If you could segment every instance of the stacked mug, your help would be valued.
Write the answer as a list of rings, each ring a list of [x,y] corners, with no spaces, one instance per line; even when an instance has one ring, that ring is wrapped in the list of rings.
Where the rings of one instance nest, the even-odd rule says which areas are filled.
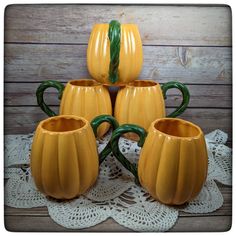
[[[188,105],[190,96],[187,87],[183,84],[176,81],[167,82],[161,86],[155,81],[149,80],[137,80],[142,68],[143,58],[142,43],[137,24],[122,24],[114,20],[107,24],[96,24],[91,33],[87,50],[87,62],[88,70],[93,79],[81,79],[69,81],[66,85],[54,80],[48,80],[41,83],[36,92],[38,104],[41,108],[50,118],[41,121],[36,130],[33,141],[31,155],[31,171],[37,188],[46,195],[59,199],[71,199],[85,193],[95,182],[98,176],[99,166],[111,152],[135,177],[136,183],[141,185],[156,199],[164,204],[180,205],[193,199],[200,191],[205,181],[207,174],[207,151],[203,132],[198,126],[190,122],[175,117],[183,113]],[[129,139],[138,141],[138,145],[142,148],[138,165],[131,164],[119,150],[119,137],[124,136]],[[179,89],[183,97],[181,105],[172,114],[166,115],[164,100],[168,90],[173,88]],[[44,101],[44,91],[50,87],[57,88],[60,101],[59,116],[54,113]],[[96,146],[96,137],[100,138],[106,134],[111,127],[113,131],[111,140],[99,155]],[[109,86],[116,86],[120,89],[117,94],[113,112],[109,90]]]

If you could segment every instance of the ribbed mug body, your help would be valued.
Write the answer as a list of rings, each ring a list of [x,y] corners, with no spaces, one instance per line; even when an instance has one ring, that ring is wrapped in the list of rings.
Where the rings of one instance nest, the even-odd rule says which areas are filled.
[[[99,163],[96,141],[92,128],[87,120],[83,118],[75,116],[66,116],[57,116],[49,118],[40,122],[36,130],[33,140],[30,161],[32,175],[37,188],[46,195],[59,199],[71,199],[82,194],[92,186],[96,180],[98,175]]]
[[[174,118],[165,118],[163,119],[159,119],[153,122],[150,127],[148,133],[145,143],[141,151],[138,166],[139,180],[142,186],[147,189],[152,196],[159,201],[166,204],[179,205],[192,200],[198,195],[202,188],[207,176],[208,162],[208,158],[206,145],[204,135],[201,129],[197,126],[187,121]]]

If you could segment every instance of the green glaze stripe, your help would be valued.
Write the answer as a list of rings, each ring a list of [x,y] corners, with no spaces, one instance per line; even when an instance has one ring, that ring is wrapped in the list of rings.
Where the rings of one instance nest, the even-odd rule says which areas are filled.
[[[108,122],[111,126],[113,130],[113,131],[117,129],[119,126],[119,125],[115,118],[109,115],[101,115],[96,117],[91,121],[91,125],[94,133],[97,138],[97,130],[100,125],[104,122]],[[100,152],[99,157],[99,164],[101,164],[112,151],[111,145],[109,141],[105,148]]]
[[[135,163],[131,163],[121,152],[119,148],[119,140],[122,135],[126,133],[131,132],[137,134],[139,137],[138,146],[141,147],[143,146],[147,135],[147,132],[141,127],[137,125],[131,124],[123,124],[113,131],[110,143],[111,143],[112,151],[114,155],[121,164],[129,171],[134,175],[136,184],[140,184],[139,181],[138,172],[138,168],[136,164]]]
[[[109,24],[109,28],[108,35],[110,42],[110,56],[109,75],[109,79],[111,83],[114,83],[118,81],[118,71],[119,63],[120,45],[120,27],[121,27],[119,22],[115,20],[112,20]]]
[[[59,94],[58,95],[58,99],[61,100],[64,89],[64,85],[61,83],[57,81],[53,80],[46,80],[48,81],[43,81],[37,89],[36,93],[37,101],[37,102],[40,107],[49,117],[54,116],[56,116],[56,113],[50,109],[48,105],[45,103],[44,98],[44,93],[47,88],[52,88],[50,87],[57,89]]]
[[[167,90],[174,88],[179,89],[182,94],[183,99],[181,105],[174,111],[170,114],[166,116],[169,117],[176,117],[183,113],[186,109],[189,103],[190,99],[190,94],[188,88],[183,84],[179,82],[175,81],[171,81],[162,85],[161,87],[163,95],[163,96],[166,100],[166,96]]]

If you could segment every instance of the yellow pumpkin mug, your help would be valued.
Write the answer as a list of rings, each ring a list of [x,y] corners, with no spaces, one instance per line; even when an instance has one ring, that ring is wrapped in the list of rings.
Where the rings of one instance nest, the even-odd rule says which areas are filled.
[[[207,176],[208,160],[207,150],[203,132],[198,126],[190,122],[181,119],[173,118],[164,118],[155,120],[150,126],[147,134],[145,130],[139,126],[128,124],[121,125],[120,127],[113,132],[111,140],[112,152],[125,168],[132,172],[136,179],[136,182],[140,183],[150,194],[155,199],[165,204],[175,205],[179,205],[190,201],[198,195],[202,188]],[[118,143],[120,136],[127,132],[135,132],[140,138],[138,145],[142,147],[138,164],[138,168],[135,164],[131,164],[122,154],[119,149]]]
[[[113,20],[108,24],[96,24],[93,28],[89,39],[87,51],[87,64],[88,70],[90,74],[94,79],[103,84],[110,85],[120,85],[125,84],[138,78],[142,68],[143,57],[142,46],[142,42],[137,25],[133,24],[121,24],[117,21]]]
[[[119,124],[133,124],[138,125],[142,127],[147,130],[153,121],[159,118],[163,118],[167,116],[166,115],[164,99],[168,90],[174,88],[180,90],[182,94],[183,99],[181,105],[174,111],[166,117],[174,117],[175,117],[183,113],[187,107],[189,103],[190,95],[188,90],[186,86],[180,82],[174,81],[168,82],[160,86],[156,81],[148,80],[137,80],[128,84],[124,87],[119,90],[116,99],[114,111],[114,115]],[[138,136],[135,134],[126,134],[125,136],[130,139],[138,141]]]
[[[71,199],[80,195],[86,191],[93,185],[97,178],[99,169],[99,163],[101,163],[111,151],[110,142],[98,156],[98,154],[95,136],[99,125],[104,122],[109,122],[115,130],[119,125],[114,118],[110,116],[104,115],[99,116],[92,120],[91,124],[85,119],[81,117],[70,115],[62,115],[60,116],[55,116],[42,121],[38,124],[33,140],[30,161],[32,175],[37,188],[46,195],[59,199]]]
[[[83,117],[90,121],[97,116],[105,114],[108,115],[112,115],[112,108],[110,96],[109,92],[106,87],[98,83],[94,80],[90,79],[80,79],[78,80],[72,80],[67,83],[65,87],[62,83],[52,80],[43,81],[37,89],[36,93],[37,99],[38,104],[43,111],[49,116],[55,116],[56,114],[49,107],[44,100],[44,94],[45,90],[51,87],[56,88],[59,93],[58,98],[61,99],[59,115],[74,115]],[[101,125],[98,130],[98,137],[102,137],[108,130],[110,126],[106,123]]]

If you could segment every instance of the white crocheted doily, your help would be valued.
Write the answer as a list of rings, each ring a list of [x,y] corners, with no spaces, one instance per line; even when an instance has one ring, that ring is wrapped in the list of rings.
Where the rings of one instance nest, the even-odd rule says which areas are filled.
[[[223,197],[214,180],[216,180],[226,185],[231,185],[232,173],[232,158],[231,149],[224,145],[227,140],[227,134],[219,130],[216,130],[205,136],[208,149],[209,163],[208,175],[207,180],[201,192],[195,200],[186,205],[181,208],[170,207],[162,204],[156,201],[142,188],[135,185],[133,176],[110,154],[100,167],[100,173],[96,184],[85,194],[76,199],[68,201],[60,201],[46,197],[37,190],[31,177],[30,170],[28,166],[30,149],[32,141],[33,134],[25,135],[9,135],[5,136],[5,176],[8,180],[5,186],[5,204],[12,207],[21,208],[28,208],[46,206],[50,216],[55,222],[67,228],[79,229],[93,226],[100,223],[110,217],[120,224],[133,230],[138,231],[167,231],[174,225],[177,220],[179,211],[191,213],[207,213],[212,212],[221,207],[223,203]],[[137,162],[139,155],[140,149],[135,142],[122,138],[119,144],[123,153],[133,162]],[[98,150],[101,151],[109,139],[111,134],[110,133],[101,140],[97,141]],[[13,168],[17,164],[26,164],[19,168]]]

